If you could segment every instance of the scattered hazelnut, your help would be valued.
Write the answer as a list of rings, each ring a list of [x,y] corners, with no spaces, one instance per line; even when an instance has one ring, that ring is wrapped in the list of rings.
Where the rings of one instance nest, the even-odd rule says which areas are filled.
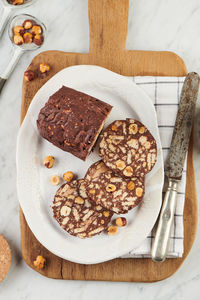
[[[24,21],[22,26],[27,30],[31,29],[33,26],[33,21],[31,20],[26,20]]]
[[[31,33],[27,32],[26,32],[23,37],[24,38],[24,42],[27,43],[32,43],[32,39],[33,37]]]
[[[127,186],[130,191],[132,191],[135,187],[135,185],[133,181],[130,181]]]
[[[25,32],[25,29],[21,26],[15,26],[13,30],[15,35],[22,35],[22,37]]]
[[[43,164],[44,166],[48,168],[52,168],[54,164],[55,160],[56,159],[52,156],[48,156],[44,159]]]
[[[54,185],[58,185],[60,183],[60,179],[58,175],[53,175],[50,179],[51,184]]]
[[[50,66],[48,64],[42,63],[41,63],[39,67],[40,68],[40,72],[43,73],[48,72],[50,70]]]
[[[117,226],[114,226],[112,225],[108,227],[107,232],[108,230],[108,235],[115,235],[116,234],[118,230]]]
[[[15,44],[18,45],[22,45],[24,42],[23,37],[19,35],[14,35],[14,38],[13,39]]]
[[[35,35],[41,35],[42,31],[42,28],[38,25],[34,25],[32,28],[32,34]]]
[[[116,186],[113,184],[108,184],[106,187],[106,191],[109,192],[114,192],[116,190]]]
[[[12,4],[17,5],[19,5],[24,4],[24,0],[14,0],[12,3]]]
[[[40,35],[35,35],[33,41],[37,46],[41,46],[43,42],[43,37]]]
[[[126,218],[124,217],[119,217],[115,219],[115,224],[120,227],[126,226],[127,222]]]
[[[39,255],[41,256],[37,256],[35,261],[33,261],[34,266],[39,269],[43,269],[45,265],[46,260],[43,256]]]
[[[29,70],[27,70],[26,72],[25,70],[24,77],[26,81],[32,81],[35,77],[35,73],[33,71]]]
[[[74,177],[74,173],[70,171],[68,171],[63,174],[63,179],[68,182],[71,182],[72,181]]]

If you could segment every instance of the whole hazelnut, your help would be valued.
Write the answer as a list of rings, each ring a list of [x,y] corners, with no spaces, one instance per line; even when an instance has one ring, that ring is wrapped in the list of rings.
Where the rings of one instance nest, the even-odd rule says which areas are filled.
[[[122,227],[126,226],[127,222],[126,218],[124,217],[118,217],[117,219],[116,217],[115,223],[117,226]]]
[[[34,25],[32,20],[26,20],[24,21],[22,26],[27,30],[31,29],[33,26]]]
[[[23,37],[20,35],[14,35],[14,36],[13,40],[16,45],[22,45],[24,42]]]
[[[19,35],[23,36],[25,32],[25,29],[21,26],[15,26],[13,29],[15,35]]]
[[[42,28],[38,25],[34,25],[32,28],[32,34],[35,35],[41,35],[42,31]]]
[[[17,5],[19,5],[24,4],[24,0],[14,0],[12,3],[12,4]]]
[[[32,39],[33,37],[31,33],[27,32],[26,32],[23,37],[24,38],[24,42],[30,44],[28,43],[32,43]]]
[[[71,182],[72,181],[74,177],[74,173],[70,171],[68,171],[63,174],[63,179],[68,182]]]
[[[26,81],[32,81],[35,77],[35,73],[33,71],[29,70],[27,70],[26,72],[25,70],[24,77]]]
[[[44,166],[48,168],[52,168],[54,164],[55,160],[56,159],[52,156],[48,156],[44,159],[43,164]]]
[[[39,67],[40,68],[40,72],[43,73],[45,73],[49,71],[50,70],[50,66],[48,64],[42,63],[41,63]]]
[[[118,230],[117,226],[111,226],[113,225],[109,226],[107,230],[109,236],[110,235],[115,235],[118,231]]]
[[[34,266],[39,269],[43,269],[45,265],[46,260],[43,256],[39,255],[40,256],[37,256],[35,261],[33,261]]]
[[[37,34],[36,36],[35,34],[33,41],[37,46],[41,46],[43,42],[43,37],[41,35]]]

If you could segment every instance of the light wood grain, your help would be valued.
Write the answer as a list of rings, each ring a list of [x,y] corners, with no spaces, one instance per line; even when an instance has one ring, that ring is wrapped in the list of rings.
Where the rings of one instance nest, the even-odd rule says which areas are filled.
[[[63,68],[74,65],[87,64],[98,65],[107,68],[120,74],[129,76],[146,75],[177,76],[184,76],[187,72],[185,65],[182,59],[175,54],[170,52],[136,51],[127,51],[125,48],[127,32],[128,16],[128,11],[129,5],[128,0],[89,0],[90,47],[89,54],[69,53],[54,51],[44,52],[35,57],[30,65],[30,69],[34,70],[38,68],[39,63],[44,62],[51,65],[51,70],[46,78],[38,78],[31,82],[23,82],[23,93],[21,111],[21,121],[23,121],[30,103],[33,97],[38,90],[46,81]],[[168,259],[162,264],[152,262],[152,259],[116,259],[108,262],[95,265],[83,265],[77,264],[67,261],[55,256],[42,246],[36,239],[29,228],[27,224],[22,211],[20,212],[22,255],[28,265],[33,268],[33,260],[38,254],[42,254],[47,260],[46,269],[38,271],[43,275],[54,278],[82,280],[136,281],[148,282],[161,280],[170,276],[179,268],[188,254],[194,241],[197,225],[197,205],[193,164],[192,157],[192,142],[191,140],[188,158],[187,173],[186,200],[184,214],[184,226],[185,234],[184,245],[185,249],[183,258],[175,259]]]

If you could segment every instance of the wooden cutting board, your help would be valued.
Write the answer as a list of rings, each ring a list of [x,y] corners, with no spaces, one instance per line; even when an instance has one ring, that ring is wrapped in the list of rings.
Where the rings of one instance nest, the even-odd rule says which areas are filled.
[[[88,54],[72,53],[68,53],[57,51],[50,51],[44,52],[35,57],[30,65],[30,69],[37,70],[40,63],[44,62],[51,65],[51,70],[48,75],[44,78],[39,77],[33,81],[23,83],[23,93],[21,111],[21,122],[23,121],[30,103],[38,90],[45,82],[62,69],[74,65],[85,64],[98,65],[109,69],[120,74],[128,76],[143,76],[147,75],[174,76],[184,76],[187,72],[185,65],[182,59],[175,54],[171,52],[139,51],[128,51],[125,49],[127,33],[129,2],[128,0],[88,0],[89,12],[90,38],[90,49]],[[192,155],[192,141],[191,139],[188,158],[187,173],[186,200],[184,214],[184,228],[185,232],[184,247],[184,258],[168,259],[163,263],[155,263],[150,259],[115,259],[111,261],[94,265],[86,265],[76,264],[62,259],[54,255],[42,246],[35,237],[28,226],[22,211],[20,209],[21,233],[21,240],[22,254],[25,261],[34,270],[33,261],[37,255],[41,254],[48,260],[45,269],[39,271],[42,275],[53,278],[62,279],[87,280],[122,281],[130,281],[151,282],[161,280],[170,276],[179,268],[188,254],[193,244],[197,227],[197,204],[194,173]]]

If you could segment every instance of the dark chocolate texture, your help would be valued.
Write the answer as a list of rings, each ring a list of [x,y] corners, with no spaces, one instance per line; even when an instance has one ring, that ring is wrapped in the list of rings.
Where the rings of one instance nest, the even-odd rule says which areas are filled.
[[[50,97],[48,101],[40,111],[37,122],[38,129],[41,136],[56,146],[65,151],[69,152],[83,160],[87,160],[86,159],[93,147],[97,138],[100,133],[107,118],[112,108],[109,104],[83,93],[64,86]]]

